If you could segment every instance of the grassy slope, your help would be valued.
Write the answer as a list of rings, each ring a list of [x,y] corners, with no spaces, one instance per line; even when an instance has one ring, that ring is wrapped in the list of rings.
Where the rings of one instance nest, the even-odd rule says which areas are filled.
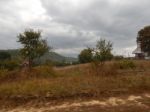
[[[99,75],[95,74],[95,70],[91,65],[81,66],[77,66],[66,69],[62,69],[55,71],[53,71],[51,67],[47,66],[48,67],[39,67],[33,69],[35,70],[30,73],[31,74],[27,73],[14,72],[6,73],[8,72],[2,74],[0,78],[1,82],[0,87],[0,96],[1,98],[8,97],[13,97],[11,96],[17,97],[18,95],[24,97],[32,96],[36,98],[40,96],[43,97],[57,98],[61,97],[82,96],[102,96],[100,95],[108,96],[125,93],[130,93],[148,91],[150,90],[150,85],[149,64],[143,64],[145,65],[143,71],[139,71],[139,68],[141,68],[141,64],[137,65],[138,66],[136,69],[132,70],[133,69],[119,70],[118,68],[114,68],[114,64],[110,64],[103,67],[105,68],[100,68]],[[20,78],[23,76],[28,76],[28,78]]]
[[[53,99],[57,100],[58,99],[79,98],[104,97],[117,96],[121,94],[123,95],[132,94],[139,94],[147,92],[150,92],[150,78],[149,71],[150,63],[148,62],[135,62],[137,68],[133,69],[128,68],[124,69],[120,69],[116,67],[118,66],[114,66],[114,63],[107,63],[104,67],[99,69],[99,75],[95,74],[95,69],[91,63],[91,65],[89,64],[64,68],[65,69],[57,69],[53,71],[53,70],[50,66],[38,67],[34,68],[34,69],[31,73],[15,71],[7,72],[0,76],[0,102],[7,101],[11,101],[11,105],[16,103],[19,105],[22,103],[28,102],[34,99],[42,100],[43,102],[43,99],[49,99],[49,100]]]
[[[45,55],[40,58],[40,61],[45,62],[47,60],[51,60],[61,62],[74,62],[78,60],[75,58],[69,57],[65,57],[58,54],[54,52],[48,52],[50,53],[46,53]]]

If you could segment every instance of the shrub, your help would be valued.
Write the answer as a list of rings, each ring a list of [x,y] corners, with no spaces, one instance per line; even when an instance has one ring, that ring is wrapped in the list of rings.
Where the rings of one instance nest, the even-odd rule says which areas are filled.
[[[6,82],[13,81],[17,81],[15,80],[20,79],[20,72],[19,74],[18,70],[8,71],[10,70],[4,69],[0,69],[0,83],[2,83],[6,81]]]
[[[119,55],[115,56],[112,58],[115,60],[123,60],[125,58],[123,56]]]
[[[136,68],[136,67],[135,63],[131,60],[122,60],[124,61],[117,62],[115,66],[116,66],[120,69],[132,69]]]
[[[91,62],[93,57],[92,50],[90,48],[82,50],[78,57],[79,58],[79,62],[82,63],[86,63]]]
[[[4,69],[13,70],[19,67],[19,65],[17,61],[11,60],[12,61],[7,60],[7,61],[0,62],[0,69]]]
[[[91,62],[91,66],[92,74],[106,76],[113,76],[117,74],[117,69],[115,65],[114,67],[114,63],[110,63],[102,64],[97,62],[93,62],[92,64]]]
[[[112,43],[109,41],[104,40],[106,39],[99,39],[101,40],[97,41],[96,48],[94,52],[95,52],[94,59],[94,60],[99,61],[102,63],[103,63],[108,60],[111,60],[113,58],[113,54],[111,52],[113,48],[112,47]]]

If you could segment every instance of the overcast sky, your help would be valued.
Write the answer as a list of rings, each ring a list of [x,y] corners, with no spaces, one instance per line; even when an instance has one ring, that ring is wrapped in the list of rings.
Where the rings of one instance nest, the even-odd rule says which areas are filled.
[[[19,48],[20,44],[17,41],[17,35],[25,30],[25,29],[30,28],[39,29],[43,31],[42,34],[43,37],[48,40],[49,45],[53,47],[55,51],[66,56],[77,56],[79,52],[87,46],[89,47],[93,47],[99,38],[104,38],[113,42],[114,48],[113,53],[116,54],[131,55],[131,53],[136,47],[136,38],[138,30],[142,28],[146,25],[150,25],[150,0],[0,0],[0,49],[8,49]]]

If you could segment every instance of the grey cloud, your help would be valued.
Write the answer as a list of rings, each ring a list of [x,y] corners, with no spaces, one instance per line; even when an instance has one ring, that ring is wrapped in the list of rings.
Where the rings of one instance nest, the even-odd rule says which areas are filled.
[[[146,25],[149,25],[150,21],[150,13],[149,8],[150,0],[36,0],[41,2],[43,8],[47,11],[38,17],[34,18],[27,17],[30,12],[26,12],[27,16],[26,19],[31,21],[24,21],[21,16],[24,14],[22,6],[18,5],[19,0],[0,0],[0,29],[2,29],[0,32],[0,38],[1,40],[0,49],[8,48],[12,48],[19,47],[19,44],[17,44],[17,37],[16,39],[17,34],[21,32],[26,28],[32,28],[39,29],[43,30],[43,36],[49,41],[49,45],[53,46],[56,51],[61,53],[65,55],[77,55],[81,50],[87,46],[93,47],[99,38],[106,38],[107,40],[111,40],[114,44],[114,52],[119,52],[120,54],[122,50],[126,49],[130,49],[129,52],[131,52],[133,48],[136,44],[136,39],[137,31]]]
[[[90,5],[86,5],[82,4],[78,6],[80,7],[66,6],[65,8],[65,5],[59,4],[59,0],[56,0],[56,2],[51,3],[47,0],[43,0],[43,5],[47,10],[48,14],[53,17],[53,21],[57,22],[58,23],[63,23],[65,24],[74,26],[78,28],[87,32],[89,31],[92,32],[97,32],[94,34],[98,37],[101,37],[106,38],[114,42],[116,48],[119,47],[123,49],[123,48],[131,46],[135,46],[135,42],[137,33],[137,31],[145,25],[149,25],[150,21],[149,17],[150,17],[149,7],[150,1],[148,0],[141,0],[143,1],[137,0],[125,0],[119,1],[115,3],[112,3],[113,0],[91,0]],[[83,41],[80,42],[84,43]],[[66,1],[68,0],[63,0]]]
[[[0,49],[9,49],[18,48],[19,46],[16,41],[17,41],[17,35],[21,28],[22,23],[22,19],[21,21],[19,15],[17,11],[18,10],[17,8],[16,1],[14,0],[1,0],[0,3],[0,30],[1,28],[0,33],[0,40],[1,38],[0,45]]]

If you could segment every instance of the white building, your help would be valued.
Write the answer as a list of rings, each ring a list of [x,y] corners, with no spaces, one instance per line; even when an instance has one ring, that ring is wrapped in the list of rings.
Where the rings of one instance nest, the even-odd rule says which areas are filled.
[[[150,59],[150,57],[147,52],[143,52],[141,49],[141,42],[139,41],[137,41],[137,47],[132,53],[136,55],[134,56],[138,59]]]

